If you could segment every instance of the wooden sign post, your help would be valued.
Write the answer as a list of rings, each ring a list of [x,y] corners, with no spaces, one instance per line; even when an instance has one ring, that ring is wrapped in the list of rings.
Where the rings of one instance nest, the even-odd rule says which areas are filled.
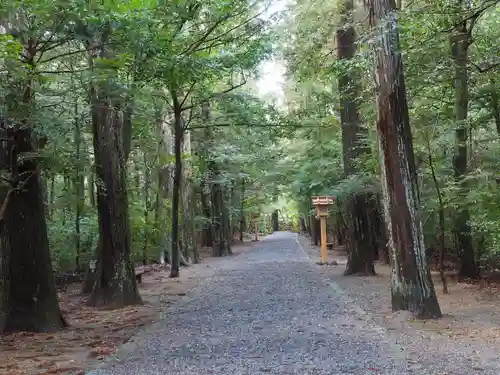
[[[316,210],[316,218],[320,218],[321,240],[321,264],[326,264],[327,260],[327,247],[326,243],[327,239],[326,229],[327,219],[329,215],[328,209],[331,204],[333,204],[335,197],[329,196],[316,196],[312,198],[312,203]]]
[[[260,215],[259,213],[256,213],[252,214],[252,220],[254,224],[255,234],[255,241],[259,241],[259,221]]]

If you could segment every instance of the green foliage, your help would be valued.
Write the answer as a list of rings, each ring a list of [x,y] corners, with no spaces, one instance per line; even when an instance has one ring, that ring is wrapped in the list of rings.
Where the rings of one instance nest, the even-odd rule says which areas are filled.
[[[131,112],[132,148],[127,164],[127,182],[134,262],[156,259],[164,249],[164,239],[169,230],[171,202],[164,192],[166,184],[161,175],[174,161],[173,154],[166,151],[162,122],[171,123],[174,98],[180,103],[186,132],[190,131],[192,153],[182,152],[182,160],[192,168],[189,181],[195,189],[195,226],[200,230],[211,222],[201,210],[200,190],[218,184],[224,188],[224,198],[233,226],[237,226],[242,210],[248,224],[250,213],[282,210],[297,227],[297,212],[308,213],[312,195],[333,194],[341,199],[364,190],[380,190],[376,123],[375,88],[369,44],[377,37],[365,29],[366,12],[359,6],[352,16],[358,33],[356,57],[348,62],[336,60],[334,35],[340,24],[339,1],[300,0],[289,6],[285,23],[277,22],[277,16],[263,17],[268,1],[221,0],[164,2],[153,0],[97,3],[7,0],[0,5],[0,20],[5,32],[0,35],[0,115],[10,123],[30,126],[36,135],[47,137],[48,143],[33,156],[40,158],[46,189],[47,216],[54,263],[60,268],[74,268],[78,235],[82,262],[92,259],[98,236],[98,224],[92,195],[95,191],[94,162],[89,91],[103,81],[122,110]],[[447,242],[453,244],[452,217],[464,205],[470,210],[475,242],[484,243],[490,256],[500,251],[499,191],[496,180],[500,153],[494,101],[499,94],[498,41],[500,31],[496,25],[500,8],[489,1],[474,25],[469,65],[470,105],[467,125],[470,134],[469,173],[459,184],[453,177],[452,159],[455,142],[453,67],[448,33],[456,22],[478,9],[458,9],[455,3],[443,0],[429,4],[417,0],[399,14],[413,139],[427,242],[435,242],[439,203],[430,163],[434,167],[446,214]],[[367,129],[371,156],[357,160],[359,175],[344,177],[338,77],[354,70],[360,78],[359,104],[363,126]],[[259,98],[243,84],[256,80],[259,63],[273,56],[276,45],[287,64],[285,91],[286,108],[280,109]],[[23,103],[22,94],[29,81],[33,99]],[[36,45],[32,59],[24,57],[28,45]],[[212,109],[208,119],[201,109],[207,102]],[[263,230],[270,231],[269,219],[262,220]],[[77,210],[80,233],[76,233]],[[462,182],[472,189],[460,189]]]
[[[261,17],[268,4],[260,0],[250,3],[242,0],[197,2],[189,1],[166,2],[153,0],[147,1],[61,2],[57,0],[30,1],[6,0],[0,6],[0,117],[13,124],[27,124],[36,135],[48,139],[46,145],[31,156],[39,158],[45,184],[48,227],[54,265],[57,269],[70,270],[76,267],[77,251],[81,267],[94,257],[99,234],[94,197],[95,193],[94,160],[89,94],[98,84],[106,88],[124,114],[131,113],[132,131],[132,148],[127,164],[127,179],[133,258],[136,263],[157,260],[164,249],[164,237],[170,230],[171,201],[164,193],[166,182],[162,177],[166,167],[174,163],[174,156],[164,151],[166,139],[160,130],[162,122],[170,122],[174,96],[182,102],[187,129],[193,134],[195,152],[197,134],[206,126],[213,128],[211,148],[206,155],[182,153],[183,162],[190,163],[193,170],[191,178],[194,188],[200,184],[208,159],[221,165],[219,178],[226,188],[238,191],[244,174],[247,187],[243,198],[246,213],[256,209],[263,203],[258,182],[260,172],[259,165],[268,154],[257,156],[255,151],[272,144],[273,128],[257,127],[263,124],[276,125],[275,111],[245,91],[234,89],[256,76],[258,63],[271,55],[275,38],[270,18]],[[209,100],[218,116],[207,122],[200,117],[200,106]],[[228,202],[230,215],[237,218],[240,206],[234,195]],[[26,101],[21,97],[28,82],[33,97]],[[195,219],[198,228],[207,221],[199,212]]]
[[[445,0],[431,3],[412,2],[399,13],[401,39],[405,62],[405,70],[414,148],[419,175],[419,185],[427,245],[433,245],[438,237],[437,214],[440,206],[431,172],[431,162],[436,174],[446,214],[446,238],[449,246],[454,248],[453,216],[462,207],[467,207],[470,211],[476,249],[483,243],[488,254],[495,255],[499,252],[499,230],[498,204],[500,197],[496,179],[499,159],[498,130],[495,115],[494,101],[499,92],[498,28],[494,27],[500,11],[496,2],[487,2],[460,9],[456,3]],[[288,63],[287,99],[288,116],[304,123],[315,123],[316,130],[298,130],[289,134],[290,142],[286,147],[292,156],[278,166],[283,175],[285,170],[293,172],[287,181],[295,198],[301,202],[300,211],[306,213],[309,208],[309,196],[317,194],[333,194],[341,197],[368,189],[379,189],[378,147],[375,129],[377,119],[371,58],[368,45],[379,35],[369,33],[366,27],[364,10],[359,6],[354,13],[354,24],[358,33],[356,58],[348,62],[336,60],[334,35],[337,28],[342,26],[338,14],[339,2],[297,1],[290,9],[289,17],[283,31],[283,54]],[[469,172],[460,183],[455,180],[452,162],[455,143],[454,71],[449,36],[456,22],[463,19],[474,22],[472,32],[473,40],[469,54],[469,96],[468,131],[470,135]],[[339,97],[336,85],[339,75],[356,68],[363,89],[358,100],[364,126],[368,129],[372,155],[370,160],[358,160],[361,172],[347,180],[343,178],[343,168],[341,134],[337,125],[327,119],[339,117]],[[464,183],[470,190],[461,189]]]

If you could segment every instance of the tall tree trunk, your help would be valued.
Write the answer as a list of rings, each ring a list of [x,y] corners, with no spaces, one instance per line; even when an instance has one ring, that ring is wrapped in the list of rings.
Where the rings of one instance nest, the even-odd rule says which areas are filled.
[[[437,178],[435,171],[434,165],[434,161],[432,155],[432,151],[429,138],[427,134],[425,134],[426,138],[426,142],[428,155],[428,161],[436,193],[438,200],[438,209],[439,231],[439,242],[440,248],[439,261],[438,265],[443,288],[443,293],[446,294],[448,293],[447,281],[445,275],[444,265],[445,245],[445,213],[443,199],[440,187]]]
[[[128,206],[126,184],[126,169],[122,145],[121,132],[121,116],[106,99],[103,92],[93,104],[92,120],[93,124],[96,173],[99,183],[97,187],[97,202],[100,240],[98,255],[98,265],[96,280],[88,304],[94,306],[102,306],[110,308],[117,308],[142,303],[136,283],[134,268],[131,261],[131,237],[128,213]]]
[[[278,210],[274,210],[272,214],[272,219],[273,231],[275,232],[279,231],[279,215]]]
[[[212,211],[212,226],[213,236],[212,256],[217,257],[225,256],[231,253],[230,245],[228,242],[228,216],[226,212],[223,187],[220,180],[219,170],[213,161],[209,161],[209,169],[213,178],[211,189],[212,197],[211,201]]]
[[[201,201],[202,211],[205,221],[203,225],[202,232],[202,242],[203,246],[208,247],[213,247],[213,234],[211,220],[212,220],[212,216],[209,203],[209,189],[206,183],[205,177],[202,177],[201,190]]]
[[[182,233],[184,248],[184,255],[188,258],[192,256],[193,263],[199,263],[199,257],[196,246],[194,216],[194,194],[191,182],[191,173],[192,175],[190,161],[184,158],[183,164],[181,185],[182,207]],[[191,135],[189,131],[185,131],[183,135],[182,150],[185,156],[191,155]]]
[[[208,123],[210,119],[211,111],[209,102],[204,102],[201,109],[202,117],[206,123],[201,140],[200,153],[204,168],[202,172],[201,191],[201,201],[202,211],[205,221],[202,231],[202,238],[203,246],[209,247],[213,247],[213,232],[211,207],[209,203],[211,194],[211,184],[206,181],[212,178],[210,167],[213,165],[209,162],[210,156],[210,150],[212,138],[212,134],[211,129]]]
[[[145,152],[143,156],[144,166],[144,208],[143,212],[144,222],[144,227],[143,250],[143,265],[148,264],[149,254],[150,241],[149,222],[149,212],[151,208],[150,198],[150,194],[151,180],[149,167],[147,163],[147,158]]]
[[[125,160],[128,160],[131,151],[132,141],[132,119],[133,115],[134,101],[133,94],[135,89],[135,85],[132,85],[131,90],[131,94],[126,97],[123,115],[123,130],[122,134],[124,155]]]
[[[464,21],[455,28],[450,37],[451,49],[455,67],[454,71],[455,77],[454,83],[455,89],[455,112],[456,128],[455,132],[456,144],[453,160],[454,176],[458,183],[462,185],[461,194],[462,194],[461,201],[468,192],[463,179],[467,173],[467,169],[468,127],[467,123],[468,107],[468,75],[467,71],[468,49],[471,43],[469,33],[467,29],[467,21]],[[479,275],[479,270],[475,258],[473,244],[469,210],[465,207],[460,207],[455,218],[455,230],[457,238],[458,252],[461,264],[459,275],[460,278],[477,278]]]
[[[233,227],[232,222],[233,224],[232,217],[230,211],[231,203],[233,200],[233,187],[229,192],[226,188],[226,194],[224,195],[223,216],[223,222],[225,225],[225,244],[227,255],[232,255],[232,250],[231,246],[233,242]]]
[[[311,237],[311,241],[312,245],[317,246],[319,245],[319,235],[320,237],[319,229],[320,231],[319,224],[319,220],[313,215],[315,214],[310,214],[309,218],[310,218]]]
[[[90,172],[90,173],[88,181],[88,190],[90,201],[90,205],[94,208],[96,207],[95,190],[95,170],[94,170]]]
[[[245,195],[245,180],[244,176],[241,180],[241,189],[240,204],[240,208],[239,229],[239,236],[240,242],[243,242],[244,238],[245,222],[244,207]]]
[[[494,118],[497,132],[498,135],[500,135],[500,106],[498,94],[496,84],[494,79],[490,79],[491,90],[490,93],[490,102],[492,114]]]
[[[111,97],[117,94],[111,92],[109,81],[100,81],[95,86],[91,86],[91,110],[96,176],[99,181],[97,185],[97,205],[99,229],[98,264],[95,283],[88,302],[89,305],[111,308],[120,308],[128,305],[143,304],[137,287],[134,268],[131,259],[131,236],[128,212],[128,205],[126,179],[126,162],[123,147],[123,115],[117,108],[117,103],[112,102]],[[100,58],[112,58],[114,54],[102,47],[100,53]],[[106,45],[107,35],[112,30],[106,29],[101,44]]]
[[[162,196],[172,202],[172,194],[174,182],[174,176],[175,163],[171,163],[170,159],[174,154],[174,143],[172,129],[171,130],[174,120],[172,114],[166,114],[163,119],[160,126],[161,134],[161,142],[163,147],[162,154],[168,161],[161,167],[160,174],[160,178],[162,181]],[[165,205],[165,212],[166,220],[169,220],[162,231],[164,233],[162,237],[163,247],[163,255],[165,260],[170,264],[171,262],[171,248],[172,240],[171,236],[172,234],[171,229],[172,209],[171,205]]]
[[[54,174],[51,175],[50,182],[49,201],[49,220],[52,220],[54,211],[55,193],[55,183],[56,175]]]
[[[43,193],[44,207],[45,214],[47,219],[50,220],[49,201],[49,189],[48,184],[49,178],[47,173],[46,172],[42,172],[41,177],[42,189]]]
[[[81,234],[80,225],[81,217],[85,202],[84,181],[84,176],[82,172],[82,161],[81,148],[82,142],[81,131],[78,109],[78,103],[75,102],[74,110],[75,122],[75,132],[74,139],[75,145],[76,161],[73,186],[77,200],[75,210],[75,242],[76,258],[75,256],[76,271],[80,273],[82,269],[81,260]]]
[[[181,160],[183,129],[182,109],[176,91],[172,89],[171,94],[173,100],[174,116],[174,148],[175,162],[173,183],[172,198],[171,241],[171,268],[170,277],[173,278],[179,277],[180,258],[179,239],[179,215],[180,189],[182,174],[182,160]]]
[[[380,263],[385,264],[390,264],[390,260],[389,251],[387,244],[387,236],[383,210],[381,206],[382,204],[381,195],[377,193],[376,206],[377,204],[376,211],[377,212],[373,217],[373,221],[371,226],[372,232],[372,239],[374,243],[373,247],[376,248],[377,253],[376,258]]]
[[[8,278],[9,285],[4,328],[4,332],[28,331],[37,332],[47,332],[57,330],[66,326],[61,314],[55,286],[48,239],[42,188],[38,163],[33,157],[22,161],[18,158],[22,153],[33,152],[33,140],[30,128],[18,129],[10,128],[8,137],[12,139],[12,143],[8,146],[6,141],[2,141],[2,148],[9,147],[10,155],[10,163],[1,167],[8,172],[13,183],[3,201],[4,210],[2,214],[4,234],[7,238],[2,240],[2,244],[8,243],[10,248]]]
[[[349,255],[344,275],[374,275],[375,271],[373,262],[377,249],[373,246],[375,242],[372,238],[373,217],[378,214],[375,194],[354,192],[347,200],[346,204],[347,218],[347,228],[346,247]],[[367,132],[360,123],[357,100],[359,89],[359,78],[354,68],[347,67],[344,73],[339,76],[339,89],[341,96],[341,114],[343,153],[344,173],[346,178],[355,175],[360,171],[356,165],[360,156],[370,152],[366,139]],[[356,49],[356,32],[353,25],[352,14],[354,7],[354,0],[344,0],[341,6],[341,26],[337,31],[337,52],[339,60],[350,60],[355,57]]]
[[[223,256],[224,252],[223,243],[224,239],[222,223],[222,188],[218,182],[214,182],[216,183],[212,183],[211,190],[212,221],[213,242],[212,249],[212,256],[217,257]]]
[[[377,42],[374,47],[377,80],[379,91],[377,100],[378,108],[377,128],[382,152],[382,171],[386,202],[390,219],[388,223],[388,235],[391,246],[392,268],[391,288],[392,306],[393,311],[408,310],[419,318],[433,318],[442,317],[426,259],[422,225],[420,214],[420,202],[406,95],[402,57],[399,44],[399,33],[397,28],[396,5],[394,0],[370,0],[369,5],[370,24],[373,30],[380,30],[382,34],[376,36]]]
[[[157,145],[157,157],[159,165],[157,171],[157,183],[155,209],[155,230],[156,234],[155,239],[155,243],[160,250],[159,258],[160,264],[169,263],[169,252],[164,250],[167,246],[166,242],[165,233],[168,226],[164,223],[167,215],[165,215],[165,206],[164,202],[168,195],[167,187],[169,178],[167,166],[161,164],[162,157],[167,152],[166,147],[167,138],[165,132],[169,128],[161,106],[156,104],[155,112]]]
[[[6,140],[1,141],[0,154],[0,167],[9,179],[11,185],[6,188],[0,212],[1,240],[3,262],[8,260],[8,269],[4,268],[8,282],[6,286],[7,297],[1,297],[5,302],[3,332],[15,332],[22,331],[43,332],[54,331],[65,327],[66,323],[61,314],[55,286],[48,237],[40,169],[38,158],[32,155],[46,142],[35,138],[32,129],[31,117],[34,113],[34,93],[32,89],[33,82],[29,79],[24,82],[19,82],[23,87],[8,99],[8,105],[16,106],[13,114],[20,114],[20,118],[10,119],[18,123],[10,124],[8,118],[1,123]],[[23,53],[26,65],[35,70],[35,58],[37,51],[37,42],[28,37]]]
[[[75,210],[75,244],[76,258],[75,256],[76,271],[80,272],[82,268],[81,265],[81,234],[80,225],[81,217],[84,205],[84,186],[83,175],[81,174],[80,167],[76,165],[75,170],[75,181],[74,186],[77,199]],[[78,159],[80,158],[79,141],[78,139],[77,146],[77,163],[82,162]],[[79,133],[79,127],[77,127],[78,131]]]
[[[5,322],[8,312],[10,289],[10,282],[9,278],[10,268],[10,246],[8,237],[5,233],[5,229],[3,219],[0,223],[0,332],[4,331]],[[3,186],[0,190],[0,195],[2,198],[2,206],[9,189]],[[0,152],[4,152],[1,149]],[[1,160],[0,164],[2,164]]]

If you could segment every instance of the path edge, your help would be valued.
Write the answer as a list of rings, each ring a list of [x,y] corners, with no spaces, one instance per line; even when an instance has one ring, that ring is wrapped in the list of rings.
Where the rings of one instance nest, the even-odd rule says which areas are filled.
[[[100,363],[82,371],[84,373],[78,372],[74,375],[101,375],[101,370],[108,367],[114,363],[126,359],[129,353],[135,351],[133,350],[139,347],[143,347],[148,339],[151,338],[158,329],[160,325],[164,324],[164,317],[173,309],[186,305],[191,300],[191,294],[195,292],[198,288],[202,286],[202,281],[209,280],[216,276],[219,271],[224,267],[224,262],[219,262],[221,263],[212,268],[212,273],[208,276],[199,280],[187,293],[187,294],[176,301],[161,313],[158,320],[149,325],[138,330],[135,334],[130,337],[128,341],[118,347],[112,355],[105,357]],[[260,241],[258,242],[251,242],[249,248],[245,251],[233,256],[225,258],[220,258],[231,261],[245,255],[254,250]]]
[[[325,277],[321,275],[322,278],[331,289],[333,289],[343,302],[349,305],[354,311],[360,319],[382,338],[384,339],[393,355],[396,363],[398,365],[403,369],[407,369],[407,354],[405,349],[397,343],[393,334],[386,328],[377,323],[366,310],[365,310],[358,304],[355,301],[348,293],[337,284],[329,280]],[[295,233],[295,241],[299,249],[304,253],[311,264],[315,267],[323,267],[318,265],[317,265],[299,241],[299,234]]]

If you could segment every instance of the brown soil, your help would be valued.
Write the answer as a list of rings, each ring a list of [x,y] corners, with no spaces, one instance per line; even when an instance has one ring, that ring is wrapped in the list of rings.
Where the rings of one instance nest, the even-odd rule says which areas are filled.
[[[216,266],[228,258],[215,259],[210,257],[210,249],[200,249],[201,263],[180,270],[180,278],[169,279],[169,269],[161,265],[154,266],[154,271],[143,277],[143,283],[139,285],[141,295],[144,301],[144,305],[115,310],[101,310],[85,306],[85,298],[80,295],[80,284],[69,285],[68,290],[59,294],[61,308],[70,325],[69,328],[57,333],[47,334],[35,334],[24,332],[0,337],[0,374],[9,375],[84,374],[84,369],[92,367],[107,356],[111,354],[141,329],[157,321],[161,313],[203,279],[213,275]],[[235,256],[251,248],[249,242],[232,247]]]
[[[327,277],[332,279],[361,305],[364,310],[390,330],[403,331],[407,328],[411,328],[434,335],[438,335],[450,339],[455,343],[484,345],[500,349],[500,286],[495,277],[472,282],[464,282],[458,283],[453,270],[447,271],[447,276],[449,294],[444,294],[438,271],[431,271],[443,318],[436,320],[419,321],[412,319],[406,314],[392,312],[390,302],[390,278],[391,270],[389,265],[375,263],[377,276],[371,277],[342,277],[347,260],[346,255],[342,248],[328,250],[328,261],[336,260],[339,266],[329,266],[321,268],[320,272]],[[319,247],[310,245],[310,239],[302,236],[300,240],[303,247],[313,260],[319,260]],[[368,301],[365,305],[362,300]]]

